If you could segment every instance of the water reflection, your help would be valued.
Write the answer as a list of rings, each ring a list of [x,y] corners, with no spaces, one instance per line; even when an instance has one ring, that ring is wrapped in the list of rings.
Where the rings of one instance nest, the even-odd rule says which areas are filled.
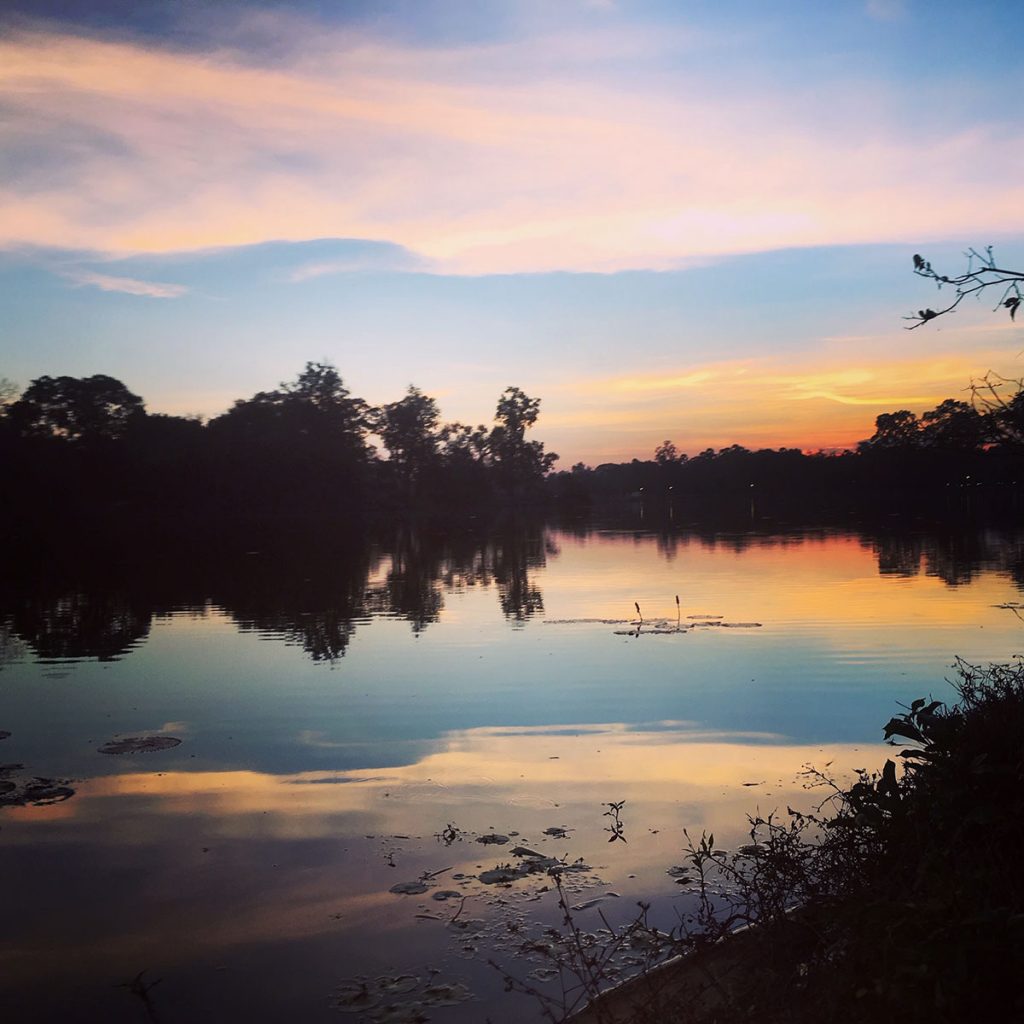
[[[154,611],[150,604],[135,594],[99,589],[85,591],[75,590],[53,594],[37,593],[15,604],[10,613],[11,632],[32,646],[37,660],[59,662],[83,658],[94,658],[100,661],[114,661],[128,653],[148,635]]]
[[[596,537],[638,545],[653,539],[661,558],[669,564],[691,548],[740,554],[755,550],[795,548],[813,542],[851,542],[873,552],[878,576],[910,579],[924,574],[955,588],[970,583],[983,571],[1004,575],[1024,590],[1024,531],[1018,527],[908,526],[865,526],[858,529],[763,529],[734,532],[703,524],[680,525],[668,520],[656,526],[629,517],[618,522],[596,524],[576,522],[551,528],[538,521],[513,520],[481,531],[425,532],[406,526],[384,540],[323,530],[278,530],[240,537],[141,538],[130,549],[111,538],[93,537],[87,551],[65,539],[32,549],[14,559],[0,586],[0,667],[29,653],[38,661],[119,660],[148,638],[153,618],[184,611],[203,616],[211,606],[227,613],[241,631],[253,631],[301,649],[313,660],[332,663],[344,657],[360,624],[381,615],[406,621],[417,635],[441,618],[447,595],[477,588],[494,590],[502,616],[517,627],[546,611],[540,573],[559,552],[558,537],[582,541]]]
[[[810,748],[769,741],[778,738],[710,733],[679,722],[660,722],[641,730],[617,724],[528,729],[475,729],[448,733],[414,764],[373,771],[321,771],[279,775],[256,771],[145,771],[141,766],[82,781],[76,799],[57,806],[8,808],[3,866],[20,881],[5,903],[5,921],[17,941],[5,955],[18,994],[39,1020],[61,1020],[61,997],[75,1019],[133,1020],[135,1008],[115,988],[145,967],[164,979],[159,1006],[178,1009],[173,1019],[237,1019],[242,1006],[247,1020],[330,1020],[326,995],[351,973],[415,971],[430,963],[468,984],[478,1002],[440,1020],[532,1021],[540,1015],[528,1002],[508,1002],[487,958],[521,961],[524,938],[561,919],[556,894],[544,872],[499,888],[482,880],[517,844],[559,861],[591,865],[565,878],[569,898],[597,902],[612,921],[633,915],[637,898],[655,899],[655,918],[672,922],[681,892],[668,871],[680,858],[683,827],[713,830],[723,846],[743,841],[746,811],[759,801],[798,806],[809,800],[795,772],[809,759],[849,766],[863,754],[844,745]],[[603,805],[619,801],[627,843],[608,844]],[[428,876],[428,892],[405,897],[391,892],[396,883]],[[431,897],[437,889],[459,894],[453,907]],[[444,925],[460,906],[468,931]],[[497,831],[513,838],[501,846],[478,842]],[[209,1016],[226,991],[232,995],[224,1012]],[[251,1006],[241,986],[262,994]],[[454,842],[438,839],[451,825]]]
[[[167,1019],[336,1020],[327,995],[346,978],[454,962],[481,1002],[447,1009],[441,1021],[530,1020],[519,1006],[507,1008],[486,956],[515,956],[508,928],[559,922],[558,905],[542,877],[518,877],[500,893],[479,876],[512,859],[515,844],[591,867],[572,882],[618,924],[644,898],[672,924],[681,892],[666,870],[678,861],[682,826],[711,829],[723,844],[742,842],[747,812],[792,806],[804,795],[794,777],[804,761],[873,768],[883,757],[879,728],[899,700],[948,695],[940,681],[953,655],[1002,661],[1019,648],[1024,528],[883,526],[731,532],[723,525],[643,523],[628,518],[563,527],[521,520],[436,533],[411,528],[376,538],[284,526],[216,537],[198,530],[91,539],[87,551],[53,542],[27,547],[0,580],[0,658],[4,663],[0,759],[25,765],[7,771],[0,876],[19,879],[4,907],[10,940],[0,954],[18,985],[10,1020],[137,1019],[139,1009],[121,986],[147,967],[165,981],[153,993]],[[637,602],[650,618],[689,622],[695,613],[766,624],[757,630],[699,628],[620,637],[608,620],[630,617]],[[98,752],[113,738],[149,735],[180,737],[175,748],[116,756]],[[474,932],[454,934],[444,921],[456,907],[434,899],[430,885],[465,895]],[[48,806],[22,797],[40,774],[75,793],[53,792]],[[609,842],[607,807],[619,804],[624,842]],[[424,891],[390,891],[438,871]],[[494,833],[509,836],[508,851],[475,840]],[[80,661],[63,674],[31,661]]]
[[[447,593],[473,587],[495,588],[502,615],[517,625],[542,612],[545,604],[535,573],[557,549],[541,522],[514,521],[486,534],[437,535],[402,527],[388,542],[324,533],[286,532],[205,544],[197,537],[185,545],[137,548],[129,567],[121,550],[106,554],[102,539],[86,553],[61,542],[21,558],[0,586],[1,662],[17,658],[19,641],[29,646],[37,660],[120,659],[147,638],[153,618],[173,610],[202,614],[210,605],[226,612],[242,631],[255,631],[301,648],[312,660],[332,662],[345,656],[359,623],[373,616],[391,616],[407,621],[417,634],[439,619]]]

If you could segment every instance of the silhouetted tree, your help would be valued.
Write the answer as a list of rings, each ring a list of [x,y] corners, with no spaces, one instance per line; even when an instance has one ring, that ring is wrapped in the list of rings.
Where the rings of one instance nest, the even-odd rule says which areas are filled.
[[[7,414],[16,432],[24,437],[51,438],[82,444],[115,440],[124,437],[134,423],[145,415],[143,401],[121,382],[107,375],[94,375],[86,378],[42,376],[33,381],[18,401],[8,406]]]
[[[498,400],[495,418],[496,424],[490,434],[489,453],[498,476],[500,486],[508,493],[519,496],[540,482],[558,458],[558,454],[545,452],[543,442],[525,440],[525,433],[537,421],[541,400],[529,398],[520,388],[508,387]]]
[[[440,453],[443,471],[438,493],[444,493],[446,502],[454,509],[484,502],[491,494],[487,461],[489,449],[490,433],[484,425],[471,426],[455,422],[443,425],[439,432]]]
[[[870,439],[860,442],[858,450],[900,449],[918,446],[921,438],[919,421],[913,412],[906,410],[900,410],[892,413],[884,413],[875,418],[876,429],[874,434]]]
[[[678,452],[676,446],[669,440],[667,439],[655,448],[655,461],[661,465],[668,465],[678,461]]]
[[[310,362],[294,382],[284,383],[277,390],[258,393],[250,399],[237,401],[229,411],[208,424],[215,462],[220,470],[220,484],[230,500],[296,506],[303,503],[354,499],[361,487],[361,475],[370,453],[367,441],[369,409],[364,401],[351,395],[333,365]]]
[[[987,427],[985,419],[968,403],[951,399],[947,399],[933,410],[924,413],[921,422],[921,444],[934,448],[967,451],[977,450],[986,439]]]
[[[352,397],[335,368],[329,364],[310,362],[294,382],[284,383],[276,390],[258,393],[248,400],[238,400],[228,412],[210,422],[211,430],[248,442],[292,445],[298,441],[325,443],[359,457],[366,455],[367,404],[361,399]]]
[[[453,461],[464,460],[482,463],[486,458],[489,448],[489,432],[483,424],[473,427],[457,422],[444,424],[440,432],[441,453],[446,460]]]
[[[418,478],[436,464],[441,439],[438,431],[439,413],[436,401],[410,384],[404,399],[381,406],[373,420],[375,432],[379,435],[390,455],[390,460],[410,495],[415,491]]]
[[[982,414],[986,422],[989,440],[1012,447],[1024,446],[1024,378],[1009,378],[991,371],[971,381],[972,403]]]

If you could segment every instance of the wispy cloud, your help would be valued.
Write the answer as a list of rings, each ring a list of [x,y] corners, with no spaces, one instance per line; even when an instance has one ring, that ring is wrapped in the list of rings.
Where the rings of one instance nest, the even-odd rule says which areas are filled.
[[[185,286],[171,283],[146,281],[133,278],[103,274],[84,270],[65,271],[64,276],[79,286],[91,286],[107,292],[117,292],[149,298],[179,298],[190,290]]]
[[[0,143],[27,172],[8,176],[0,191],[0,243],[73,246],[113,252],[156,252],[330,236],[390,240],[455,273],[672,268],[690,258],[784,247],[981,235],[1024,226],[1024,186],[1016,172],[1024,147],[1020,133],[997,122],[932,118],[925,84],[913,118],[892,87],[841,76],[816,78],[813,90],[768,79],[739,82],[748,73],[720,39],[709,42],[735,72],[711,78],[678,58],[693,53],[694,38],[682,32],[612,26],[456,48],[400,45],[293,19],[281,24],[288,43],[272,61],[221,49],[200,54],[42,31],[11,33],[0,44],[0,84],[6,115]]]
[[[672,391],[694,387],[706,383],[714,378],[714,372],[709,370],[702,370],[681,375],[651,376],[623,378],[614,381],[613,386],[617,390],[625,392],[661,391]]]
[[[429,262],[395,246],[374,246],[352,254],[335,258],[311,260],[293,269],[286,278],[292,283],[298,283],[330,275],[365,272],[377,272],[428,271],[433,269]]]

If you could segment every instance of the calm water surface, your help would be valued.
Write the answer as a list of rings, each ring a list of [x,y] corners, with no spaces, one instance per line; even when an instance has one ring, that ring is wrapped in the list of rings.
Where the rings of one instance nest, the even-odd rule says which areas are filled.
[[[875,768],[885,759],[879,728],[902,701],[929,694],[946,698],[952,658],[1003,662],[1024,650],[1024,625],[1014,609],[1024,587],[1024,530],[970,528],[722,534],[675,529],[648,531],[639,522],[628,528],[518,526],[432,539],[407,533],[390,542],[360,547],[293,532],[233,544],[153,546],[150,555],[114,548],[79,563],[62,551],[29,556],[0,592],[0,757],[8,802],[37,776],[55,781],[49,801],[0,807],[0,863],[5,891],[0,959],[0,1007],[10,1020],[334,1020],[357,978],[372,992],[366,1020],[512,1021],[537,1019],[534,1003],[503,991],[491,958],[523,978],[541,966],[519,952],[523,939],[560,920],[548,877],[540,873],[500,887],[478,879],[523,846],[581,868],[564,874],[570,892],[584,926],[630,920],[640,898],[652,900],[655,922],[671,927],[687,898],[666,871],[682,861],[682,830],[712,829],[723,847],[741,841],[747,814],[808,801],[797,774],[805,763]],[[173,749],[114,755],[97,750],[112,739],[142,736],[180,738]],[[625,842],[609,841],[607,803],[621,800]],[[428,875],[426,892],[400,895],[390,888]],[[140,973],[157,984],[144,999],[128,985]],[[477,842],[497,832],[506,844]]]

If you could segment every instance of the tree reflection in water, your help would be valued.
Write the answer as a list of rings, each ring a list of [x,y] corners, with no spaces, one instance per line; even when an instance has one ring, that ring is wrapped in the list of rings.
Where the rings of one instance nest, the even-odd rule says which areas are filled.
[[[359,625],[378,615],[405,620],[417,635],[441,617],[446,595],[474,588],[494,589],[503,617],[515,627],[544,612],[544,600],[537,573],[559,552],[554,538],[561,532],[585,538],[592,528],[578,522],[556,531],[538,520],[511,518],[474,529],[424,530],[406,524],[384,539],[334,527],[294,524],[214,534],[180,530],[173,534],[92,534],[84,547],[72,537],[48,536],[20,546],[0,582],[0,664],[29,657],[45,662],[81,659],[118,660],[147,639],[153,618],[184,611],[203,616],[212,608],[228,614],[240,630],[257,632],[297,647],[314,660],[332,663],[343,657]],[[874,550],[879,575],[933,575],[952,588],[968,583],[982,570],[1004,573],[1024,589],[1024,532],[1019,527],[985,528],[955,524],[901,528],[866,526],[856,531],[819,528],[778,532],[691,526],[651,528],[662,556],[671,560],[682,545],[694,544],[740,552],[752,546],[779,546],[839,532]],[[635,535],[636,524],[623,523],[618,532]]]
[[[533,574],[554,548],[540,522],[514,521],[488,532],[448,534],[402,527],[387,542],[338,529],[278,528],[225,536],[135,537],[127,547],[122,537],[92,535],[87,548],[76,546],[71,537],[48,537],[23,546],[0,585],[0,663],[31,656],[38,660],[118,660],[147,638],[154,617],[184,611],[203,616],[211,608],[224,611],[242,631],[255,631],[301,648],[314,661],[333,662],[343,657],[359,624],[376,615],[405,619],[417,633],[439,619],[446,593],[473,587],[496,588],[503,615],[520,624],[543,609],[543,599]]]

